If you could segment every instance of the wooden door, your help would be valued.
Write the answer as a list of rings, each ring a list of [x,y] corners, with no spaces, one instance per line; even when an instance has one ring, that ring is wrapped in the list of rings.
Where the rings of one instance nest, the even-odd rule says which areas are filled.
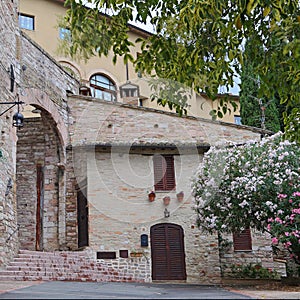
[[[88,208],[86,195],[87,191],[86,187],[77,190],[77,211],[78,231],[78,248],[85,247],[83,246],[88,246]]]
[[[169,223],[163,223],[152,226],[150,231],[151,237],[151,244],[152,266],[152,280],[186,280],[185,256],[184,249],[184,236],[182,227],[178,225]]]
[[[36,240],[35,247],[37,251],[42,251],[43,249],[43,221],[44,201],[44,169],[42,165],[38,164],[36,168],[37,175],[36,184],[37,203],[36,204]]]

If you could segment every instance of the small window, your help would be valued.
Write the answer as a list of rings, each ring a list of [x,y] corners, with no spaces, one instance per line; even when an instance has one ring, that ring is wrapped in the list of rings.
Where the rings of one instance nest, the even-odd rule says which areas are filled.
[[[174,189],[175,189],[175,176],[174,163],[174,159],[173,155],[154,155],[153,158],[154,168],[154,172],[155,190],[158,191],[170,191]]]
[[[116,259],[116,252],[114,251],[99,251],[101,252],[97,252],[97,259]]]
[[[33,32],[34,28],[34,16],[31,16],[23,14],[19,14],[19,26],[23,29],[32,30]]]
[[[128,250],[119,250],[119,257],[122,258],[128,258]]]
[[[233,239],[234,251],[252,251],[252,243],[250,227],[238,233],[233,233]]]
[[[91,91],[92,97],[93,97],[109,101],[116,101],[116,87],[114,83],[107,77],[101,74],[96,74],[91,77],[90,82]]]
[[[241,117],[239,115],[235,115],[234,117],[234,121],[236,125],[242,125],[241,121]]]
[[[70,41],[71,39],[71,33],[69,29],[65,28],[59,28],[59,38],[62,40],[66,40]]]

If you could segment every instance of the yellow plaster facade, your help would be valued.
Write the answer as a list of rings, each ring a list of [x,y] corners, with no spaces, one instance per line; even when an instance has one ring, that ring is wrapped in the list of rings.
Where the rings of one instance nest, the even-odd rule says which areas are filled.
[[[133,65],[129,62],[128,69],[128,77],[131,83],[138,85],[140,93],[140,97],[134,97],[122,98],[120,94],[120,86],[126,83],[127,79],[127,71],[122,59],[119,59],[115,65],[112,62],[112,56],[111,52],[107,57],[93,57],[86,62],[80,61],[75,61],[69,58],[61,56],[58,51],[59,41],[60,40],[59,33],[58,21],[65,13],[67,9],[64,5],[64,0],[19,0],[19,14],[27,16],[33,17],[34,21],[34,30],[22,29],[28,36],[65,67],[72,70],[73,76],[79,80],[85,86],[89,86],[91,76],[95,74],[102,74],[108,77],[116,86],[116,102],[126,103],[168,111],[167,107],[158,106],[156,102],[150,100],[151,92],[148,79],[144,77],[140,78],[134,69]],[[209,113],[212,109],[216,109],[218,105],[218,101],[213,101],[202,95],[192,93],[188,102],[189,106],[187,110],[189,116],[201,117],[211,119]],[[232,112],[224,116],[221,120],[225,122],[235,123],[235,116],[239,116],[239,97],[230,95],[231,99],[237,103],[238,107],[235,113],[231,107]],[[130,26],[129,39],[134,42],[138,37],[143,37],[149,34],[145,31],[134,26]],[[132,48],[132,53],[135,58],[140,49]],[[220,94],[220,98],[225,96]]]

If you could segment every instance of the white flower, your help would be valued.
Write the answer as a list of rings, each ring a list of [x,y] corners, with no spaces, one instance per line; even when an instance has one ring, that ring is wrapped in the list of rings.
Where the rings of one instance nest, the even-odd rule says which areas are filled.
[[[243,206],[249,205],[249,204],[245,199],[243,202],[238,205],[243,208],[245,207]]]

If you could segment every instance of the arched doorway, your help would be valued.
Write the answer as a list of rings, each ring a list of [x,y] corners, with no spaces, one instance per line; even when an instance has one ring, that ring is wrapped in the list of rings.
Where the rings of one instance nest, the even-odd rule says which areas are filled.
[[[182,227],[178,225],[169,223],[164,223],[160,224],[157,224],[151,227],[150,231],[151,239],[152,272],[152,280],[186,280],[185,254],[184,249],[184,235]]]
[[[18,137],[16,156],[17,208],[17,215],[19,231],[19,243],[21,249],[53,251],[60,248],[59,238],[60,202],[61,187],[63,180],[63,171],[61,164],[63,153],[56,123],[48,112],[39,107],[35,114],[28,114],[24,113],[24,127],[16,132]]]

